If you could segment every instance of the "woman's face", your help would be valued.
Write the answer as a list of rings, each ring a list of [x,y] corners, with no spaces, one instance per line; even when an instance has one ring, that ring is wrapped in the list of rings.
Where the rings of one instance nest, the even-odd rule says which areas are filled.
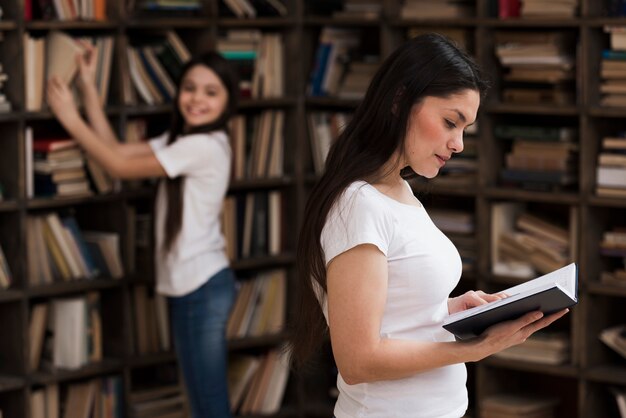
[[[203,65],[195,65],[186,72],[181,82],[178,103],[179,110],[185,122],[185,127],[188,129],[210,123],[216,121],[222,114],[227,106],[228,98],[228,91],[216,73],[211,69]]]
[[[466,127],[474,123],[480,102],[480,97],[477,91],[468,89],[445,98],[434,97],[430,96],[424,98],[421,102],[414,105],[409,120],[407,134],[404,145],[404,166],[410,166],[417,174],[429,178],[435,177],[446,162],[455,153],[460,153],[463,149],[463,134]]]

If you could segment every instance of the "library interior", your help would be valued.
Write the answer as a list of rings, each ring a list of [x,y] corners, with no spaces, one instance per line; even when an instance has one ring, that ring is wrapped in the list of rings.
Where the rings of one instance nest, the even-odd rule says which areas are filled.
[[[235,274],[238,289],[226,324],[228,396],[232,416],[243,418],[330,418],[336,414],[338,372],[329,337],[308,368],[293,369],[286,349],[290,320],[296,313],[298,231],[305,222],[306,200],[323,174],[327,154],[359,105],[379,65],[407,40],[428,33],[440,33],[469,54],[483,70],[490,85],[473,124],[464,131],[464,151],[450,159],[435,178],[413,177],[408,183],[436,226],[451,240],[461,256],[462,273],[452,297],[477,288],[493,294],[575,263],[577,276],[577,301],[568,314],[523,342],[466,366],[468,402],[465,418],[626,418],[626,26],[626,0],[0,0],[0,323],[0,418],[181,418],[193,416],[173,342],[168,297],[156,290],[155,206],[160,180],[114,177],[65,130],[48,103],[47,82],[54,75],[65,82],[84,117],[88,98],[80,93],[80,55],[88,51],[95,63],[95,86],[105,119],[122,143],[140,145],[170,129],[173,104],[179,98],[176,82],[186,62],[204,51],[218,51],[237,72],[238,109],[228,122],[231,156],[230,173],[219,219],[228,262]]]

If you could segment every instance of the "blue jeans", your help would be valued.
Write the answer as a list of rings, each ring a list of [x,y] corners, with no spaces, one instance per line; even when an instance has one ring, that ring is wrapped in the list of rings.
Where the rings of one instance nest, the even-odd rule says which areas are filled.
[[[228,267],[212,276],[209,281],[191,293],[180,297],[168,297],[168,301],[174,345],[178,361],[182,370],[193,418],[231,418],[227,384],[227,364],[228,352],[225,334],[225,330],[230,311],[236,294],[235,279],[233,271]]]

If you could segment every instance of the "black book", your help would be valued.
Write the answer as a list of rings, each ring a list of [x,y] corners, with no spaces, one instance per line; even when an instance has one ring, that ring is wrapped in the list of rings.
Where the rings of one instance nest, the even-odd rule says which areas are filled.
[[[578,270],[575,262],[547,274],[521,284],[502,291],[509,297],[450,315],[444,320],[443,327],[460,339],[469,339],[479,335],[491,326],[504,321],[516,319],[531,311],[541,311],[546,315],[568,308],[578,303]]]

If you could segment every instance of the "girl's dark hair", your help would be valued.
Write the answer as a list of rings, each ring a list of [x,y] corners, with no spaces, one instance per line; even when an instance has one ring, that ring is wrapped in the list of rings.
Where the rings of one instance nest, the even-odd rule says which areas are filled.
[[[188,61],[181,70],[177,83],[177,90],[174,99],[174,109],[167,141],[168,145],[174,142],[183,134],[201,133],[227,129],[227,123],[230,117],[236,114],[238,98],[238,81],[235,70],[228,61],[217,52],[210,51],[197,56]],[[206,67],[214,71],[225,87],[228,94],[228,99],[225,109],[218,119],[208,124],[185,130],[185,122],[179,108],[178,103],[182,81],[189,70],[198,65]],[[170,250],[181,229],[182,223],[184,177],[179,176],[175,178],[165,178],[166,194],[165,235],[162,249],[166,252]]]
[[[296,365],[303,365],[316,351],[325,338],[328,328],[316,295],[316,285],[326,293],[326,266],[320,236],[329,211],[348,185],[357,180],[375,181],[382,176],[381,169],[392,157],[395,151],[403,148],[408,124],[413,106],[428,96],[445,98],[468,89],[473,90],[484,96],[488,86],[475,62],[446,37],[436,34],[425,34],[405,42],[384,61],[374,76],[364,97],[347,126],[331,147],[326,161],[324,174],[312,190],[305,207],[304,220],[298,240],[296,263],[298,274],[294,321],[290,325],[290,351]]]

